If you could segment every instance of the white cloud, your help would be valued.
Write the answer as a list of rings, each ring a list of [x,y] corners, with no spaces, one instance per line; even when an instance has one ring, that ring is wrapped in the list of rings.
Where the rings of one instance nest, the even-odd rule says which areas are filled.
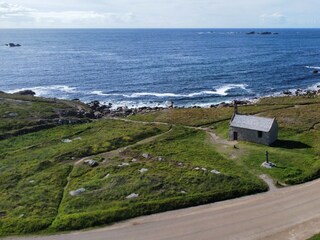
[[[33,9],[27,8],[24,7],[16,4],[11,4],[4,2],[0,2],[0,18],[7,18],[14,17],[27,14],[34,11]]]
[[[119,24],[127,23],[134,20],[134,14],[129,12],[129,13],[98,12],[94,11],[42,11],[25,7],[20,5],[1,2],[0,5],[0,19],[4,19],[6,21],[5,24],[12,23],[8,25],[11,27],[15,25],[20,27],[22,25],[26,24],[30,25],[32,21],[32,25],[38,27],[55,27],[59,26],[68,27],[88,27],[92,26],[101,27],[106,27]],[[0,26],[1,28],[1,21]]]
[[[233,28],[237,27],[241,28],[288,27],[319,27],[318,9],[320,8],[320,0],[243,0],[239,1],[231,0],[123,0],[95,0],[93,1],[83,0],[0,0],[9,2],[0,4],[0,28],[21,28],[28,27],[33,28],[42,27],[46,28],[79,27],[123,28],[156,27],[164,28],[169,27],[175,28],[180,27],[207,28],[224,28],[228,27]]]
[[[278,12],[276,12],[272,14],[264,14],[260,16],[260,17],[262,21],[262,23],[267,24],[285,24],[287,21],[287,17],[284,15]]]

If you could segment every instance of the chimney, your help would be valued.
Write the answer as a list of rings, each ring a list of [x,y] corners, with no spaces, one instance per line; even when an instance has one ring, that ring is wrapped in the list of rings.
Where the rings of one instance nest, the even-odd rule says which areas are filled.
[[[238,107],[237,102],[238,101],[234,100],[234,114],[238,114]]]

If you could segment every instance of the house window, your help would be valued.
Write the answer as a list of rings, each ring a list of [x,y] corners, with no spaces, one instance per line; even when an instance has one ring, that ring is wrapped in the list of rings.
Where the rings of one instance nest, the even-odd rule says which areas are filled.
[[[263,134],[263,132],[262,131],[258,131],[258,138],[262,138]]]

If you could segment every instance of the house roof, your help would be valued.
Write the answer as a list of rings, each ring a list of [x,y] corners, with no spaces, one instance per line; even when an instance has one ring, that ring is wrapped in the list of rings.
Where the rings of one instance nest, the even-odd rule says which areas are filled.
[[[276,121],[275,118],[270,118],[260,117],[249,115],[243,115],[235,114],[231,122],[230,126],[233,127],[248,129],[265,132],[269,132],[271,129],[275,121]]]

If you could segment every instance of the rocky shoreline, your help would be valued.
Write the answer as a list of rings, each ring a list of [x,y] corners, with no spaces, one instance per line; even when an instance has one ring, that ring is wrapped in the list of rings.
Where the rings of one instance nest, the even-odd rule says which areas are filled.
[[[93,119],[97,119],[105,117],[126,117],[131,115],[148,113],[160,111],[167,109],[187,109],[204,108],[200,106],[192,106],[188,107],[182,106],[175,106],[173,102],[167,101],[165,107],[153,107],[147,106],[132,108],[125,106],[114,108],[112,103],[104,104],[96,100],[89,103],[85,103],[90,110],[86,111],[80,108],[77,113],[73,113],[79,117],[85,117]],[[287,90],[276,96],[264,96],[267,97],[296,96],[302,96],[311,97],[315,96],[320,95],[320,85],[318,85],[316,90],[312,90],[308,89],[304,90],[300,89],[292,90]],[[217,104],[213,104],[205,108],[219,108],[232,107],[234,106],[233,102],[222,102]],[[242,106],[247,105],[254,104],[260,99],[264,97],[247,100],[237,100],[237,105]],[[18,92],[14,93],[14,94],[34,96],[37,94],[31,90],[25,90]],[[74,99],[72,101],[82,102],[79,99]]]

